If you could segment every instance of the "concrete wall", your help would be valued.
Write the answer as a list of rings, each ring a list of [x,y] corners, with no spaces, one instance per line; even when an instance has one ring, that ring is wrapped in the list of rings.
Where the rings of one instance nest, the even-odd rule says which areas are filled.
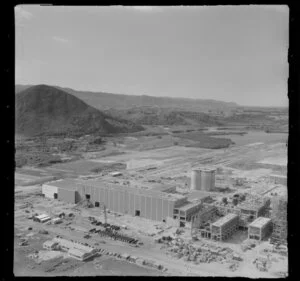
[[[75,204],[76,202],[76,190],[72,190],[68,189],[58,188],[58,200],[59,200],[70,203]]]
[[[58,187],[54,186],[53,186],[50,184],[43,184],[42,187],[42,192],[45,196],[45,197],[54,199],[54,193],[58,193]]]

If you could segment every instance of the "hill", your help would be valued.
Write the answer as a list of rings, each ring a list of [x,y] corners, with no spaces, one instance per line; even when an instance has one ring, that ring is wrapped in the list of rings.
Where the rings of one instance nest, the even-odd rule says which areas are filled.
[[[93,133],[100,134],[107,134],[127,132],[133,132],[143,130],[143,127],[136,125],[129,121],[118,118],[113,118],[107,115],[95,108],[90,106],[83,101],[72,95],[64,91],[54,87],[45,85],[38,85],[27,88],[16,95],[16,133],[25,136],[50,135],[81,135]]]
[[[213,111],[230,111],[235,108],[239,107],[236,103],[230,102],[226,102],[214,100],[196,99],[182,98],[160,97],[151,96],[145,95],[129,95],[108,93],[102,92],[80,91],[75,90],[70,88],[65,88],[57,86],[52,86],[57,88],[75,96],[81,99],[90,105],[100,110],[117,109],[128,109],[134,107],[142,107],[146,106],[150,107],[169,108],[181,110],[200,111],[204,112]],[[16,93],[18,93],[22,90],[30,86],[28,85],[16,85]]]

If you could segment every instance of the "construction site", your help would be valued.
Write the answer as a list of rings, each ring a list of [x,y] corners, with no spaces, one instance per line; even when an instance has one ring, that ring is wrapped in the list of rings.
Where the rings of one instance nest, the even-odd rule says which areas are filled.
[[[68,169],[60,169],[67,174],[59,179],[51,177],[50,168],[39,169],[42,181],[15,187],[15,266],[16,274],[27,274],[40,276],[65,275],[75,276],[86,275],[156,275],[231,276],[282,277],[287,273],[287,245],[286,182],[274,180],[274,171],[271,166],[249,170],[233,168],[242,159],[248,165],[258,162],[257,151],[261,150],[260,158],[272,155],[275,148],[277,154],[281,144],[264,144],[258,143],[219,151],[207,149],[173,147],[139,152],[132,151],[99,159],[90,156],[86,161],[109,164],[122,163],[124,168],[96,175],[84,173],[80,176],[80,168],[75,177],[71,172],[72,161]],[[54,165],[52,171],[58,171],[59,167]],[[34,172],[38,170],[34,168],[26,168]],[[79,166],[84,167],[82,160]]]

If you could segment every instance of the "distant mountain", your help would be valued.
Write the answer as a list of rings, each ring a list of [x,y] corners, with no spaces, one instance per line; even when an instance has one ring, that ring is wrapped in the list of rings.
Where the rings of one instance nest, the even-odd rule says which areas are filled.
[[[129,121],[118,118],[113,118],[107,115],[95,108],[90,106],[78,98],[66,92],[55,87],[44,85],[38,85],[36,86],[25,86],[16,96],[16,133],[24,136],[47,135],[80,135],[93,133],[102,134],[106,134],[126,132],[131,132],[143,130],[143,127],[136,125]],[[19,85],[15,90],[22,89]]]
[[[181,110],[186,110],[202,112],[215,111],[229,111],[238,107],[236,103],[231,102],[227,102],[212,100],[196,99],[180,98],[162,97],[158,97],[143,95],[138,96],[132,95],[115,94],[102,92],[79,91],[68,88],[64,88],[57,86],[53,86],[77,97],[81,99],[90,105],[100,110],[109,109],[128,109],[134,107],[141,107],[146,106],[162,108],[169,108]],[[16,85],[16,94],[30,86],[27,85]]]
[[[104,112],[111,116],[115,118],[122,118],[130,121],[136,124],[145,125],[194,125],[206,127],[207,126],[218,126],[224,124],[215,117],[207,115],[209,114],[199,112],[183,111],[166,108],[150,107],[136,107],[134,108],[121,110],[111,109]]]

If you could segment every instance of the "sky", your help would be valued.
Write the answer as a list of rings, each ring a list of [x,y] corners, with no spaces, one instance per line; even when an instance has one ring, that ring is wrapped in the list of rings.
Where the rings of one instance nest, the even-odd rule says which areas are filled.
[[[15,7],[16,44],[15,49],[16,66],[15,71],[15,84],[46,84],[72,88],[76,90],[94,91],[125,94],[210,99],[232,102],[248,106],[288,106],[287,92],[288,66],[287,62],[289,34],[289,7],[284,5],[270,6],[256,5],[234,6],[208,6],[190,7],[186,6],[166,7],[140,6],[124,7],[120,6],[90,7],[19,5]]]

